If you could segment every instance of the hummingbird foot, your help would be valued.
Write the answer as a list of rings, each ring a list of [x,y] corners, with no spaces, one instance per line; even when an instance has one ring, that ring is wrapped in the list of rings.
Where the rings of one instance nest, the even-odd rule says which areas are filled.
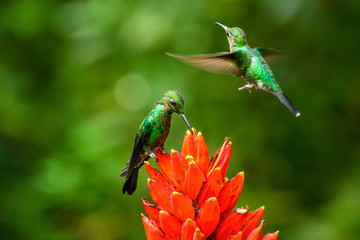
[[[244,90],[242,89],[246,89],[250,92],[248,93],[252,93],[252,91],[250,89],[254,86],[251,84],[248,84],[244,85],[244,86],[237,89],[239,91]]]
[[[165,155],[167,153],[165,149],[163,148],[162,150],[162,154]]]
[[[159,160],[153,152],[152,152],[148,155],[153,158],[154,158],[157,163]]]

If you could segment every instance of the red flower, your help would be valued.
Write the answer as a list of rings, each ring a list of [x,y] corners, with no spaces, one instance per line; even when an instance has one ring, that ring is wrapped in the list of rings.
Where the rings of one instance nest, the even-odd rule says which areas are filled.
[[[157,164],[161,172],[151,167],[149,163],[145,162],[146,168],[151,178],[147,180],[151,197],[155,205],[143,198],[143,205],[148,216],[141,215],[148,240],[198,240],[202,239],[221,240],[277,240],[278,232],[266,234],[262,237],[263,220],[257,228],[264,211],[264,206],[250,213],[247,207],[232,211],[241,193],[244,181],[244,172],[240,172],[233,178],[229,180],[225,177],[232,150],[232,142],[227,137],[222,147],[209,159],[208,149],[201,132],[192,134],[187,130],[184,140],[181,153],[173,150],[170,155],[159,148],[155,149],[155,154],[158,159]]]

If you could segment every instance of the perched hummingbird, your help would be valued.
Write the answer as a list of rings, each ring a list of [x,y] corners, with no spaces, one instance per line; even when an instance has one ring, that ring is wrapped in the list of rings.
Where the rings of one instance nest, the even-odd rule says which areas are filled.
[[[184,114],[184,100],[178,91],[174,90],[170,90],[166,92],[161,100],[155,103],[155,107],[143,121],[136,135],[135,141],[130,159],[122,171],[119,177],[126,177],[126,181],[123,187],[123,193],[127,192],[130,196],[134,192],[137,186],[137,181],[139,168],[143,165],[143,162],[147,160],[150,156],[154,156],[153,152],[156,147],[163,147],[165,141],[169,133],[171,117],[174,112],[181,116],[192,133],[192,129]]]
[[[252,48],[247,44],[245,33],[242,29],[235,27],[230,28],[221,24],[216,22],[217,24],[225,29],[230,48],[230,52],[202,55],[184,56],[166,53],[169,55],[196,67],[212,72],[226,74],[230,74],[238,77],[242,77],[249,83],[237,89],[239,90],[246,89],[250,92],[250,88],[261,89],[274,94],[297,118],[301,114],[284,94],[276,80],[273,73],[263,57],[278,53],[279,51],[272,49],[266,49],[258,47]]]

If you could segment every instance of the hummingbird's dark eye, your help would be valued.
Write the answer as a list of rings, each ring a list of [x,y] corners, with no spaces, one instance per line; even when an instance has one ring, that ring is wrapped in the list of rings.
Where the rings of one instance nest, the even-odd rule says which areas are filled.
[[[170,99],[170,102],[172,106],[176,107],[176,102],[172,99]]]
[[[227,33],[228,38],[229,37],[231,36],[231,35],[229,31]]]

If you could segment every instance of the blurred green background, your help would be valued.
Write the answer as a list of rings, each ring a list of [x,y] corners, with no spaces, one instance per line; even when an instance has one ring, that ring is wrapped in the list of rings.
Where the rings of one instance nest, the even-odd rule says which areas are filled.
[[[252,210],[266,205],[264,233],[280,230],[279,239],[331,239],[357,239],[360,234],[360,48],[360,2],[356,0],[342,1],[328,0],[312,1],[308,0],[178,1],[124,1],[118,0],[64,1],[21,0],[1,2],[0,12],[0,239],[90,239],[146,239],[139,214],[144,211],[141,204],[141,196],[149,197],[146,185],[147,172],[142,168],[137,191],[130,197],[121,193],[124,180],[117,177],[130,156],[135,135],[141,122],[167,89],[177,89],[184,95],[186,116],[195,129],[202,131],[211,154],[221,145],[225,136],[232,137],[234,149],[227,176],[232,177],[239,171],[245,171],[246,179],[237,207],[248,205]],[[244,80],[229,76],[213,74],[192,68],[165,55],[164,52],[183,53],[211,53],[229,50],[225,32],[214,21],[230,26],[239,26],[246,32],[249,45],[275,48],[287,51],[289,55],[271,66],[282,88],[303,115],[297,119],[271,94],[259,90],[250,95],[247,91],[237,92],[237,88],[245,84]],[[174,115],[170,134],[164,147],[180,150],[186,126],[178,115]]]

